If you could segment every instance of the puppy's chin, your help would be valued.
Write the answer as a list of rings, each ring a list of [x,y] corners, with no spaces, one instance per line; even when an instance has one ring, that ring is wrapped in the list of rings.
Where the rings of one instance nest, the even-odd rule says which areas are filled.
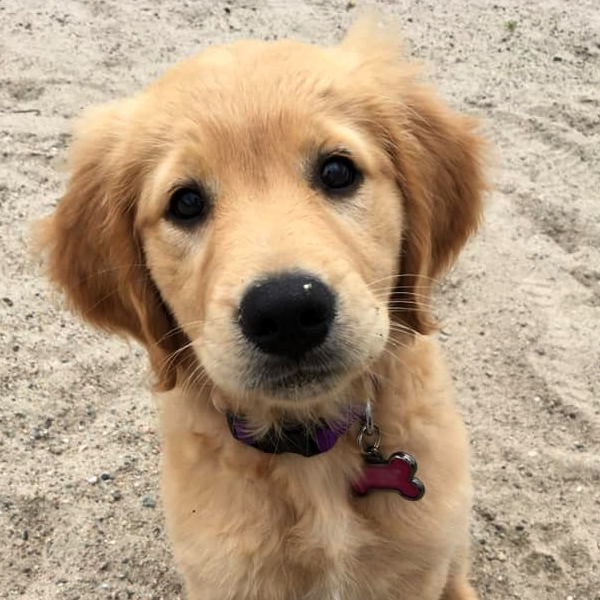
[[[322,402],[332,397],[339,397],[347,387],[350,381],[360,373],[331,369],[306,369],[298,368],[297,370],[264,377],[254,388],[247,390],[252,394],[259,394],[269,402],[274,404],[296,402],[300,402],[309,404]]]
[[[250,378],[244,381],[236,381],[232,379],[220,379],[219,376],[211,377],[210,370],[206,369],[213,383],[235,403],[241,407],[263,405],[263,409],[269,406],[285,408],[291,408],[300,404],[309,405],[325,402],[332,398],[338,398],[344,391],[352,380],[359,376],[361,372],[339,372],[331,370],[314,371],[301,369],[284,373],[278,373],[270,375],[265,374],[254,380]]]
[[[349,393],[352,384],[366,374],[372,361],[364,361],[352,366],[339,360],[329,362],[325,361],[312,362],[272,361],[266,360],[240,369],[238,373],[246,373],[245,377],[225,376],[218,370],[211,374],[210,365],[204,365],[207,373],[215,385],[230,398],[233,403],[242,411],[273,407],[286,411],[305,410],[312,411],[315,407],[330,404],[348,404],[356,401],[355,394]]]

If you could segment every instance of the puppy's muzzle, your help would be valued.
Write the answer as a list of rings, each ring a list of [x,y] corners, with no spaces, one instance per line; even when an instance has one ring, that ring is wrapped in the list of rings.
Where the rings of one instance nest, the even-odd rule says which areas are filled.
[[[239,306],[239,325],[246,339],[264,353],[280,357],[299,359],[324,342],[330,330],[335,317],[335,296],[328,286],[315,276],[300,272],[284,272],[253,283],[245,293]]]

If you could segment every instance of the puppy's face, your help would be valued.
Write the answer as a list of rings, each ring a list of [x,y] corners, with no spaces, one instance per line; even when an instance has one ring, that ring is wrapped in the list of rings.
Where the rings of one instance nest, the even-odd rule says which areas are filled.
[[[134,334],[146,344],[158,374],[175,384],[177,370],[192,380],[206,378],[240,405],[308,403],[336,396],[383,353],[392,331],[427,331],[427,282],[452,258],[478,220],[481,180],[476,161],[477,141],[466,122],[437,104],[398,62],[393,46],[375,44],[371,35],[359,30],[339,47],[321,48],[290,42],[269,43],[245,42],[214,50],[178,65],[137,98],[96,112],[85,121],[74,151],[74,170],[68,192],[47,227],[43,238],[50,247],[50,272],[68,291],[72,301],[94,323]],[[116,272],[112,277],[98,270],[102,265]],[[65,271],[67,254],[71,260],[70,274]]]
[[[304,47],[293,44],[239,44],[210,54],[209,58],[180,68],[170,75],[192,83],[174,89],[168,81],[159,89],[174,106],[162,115],[168,139],[140,194],[136,220],[150,274],[167,305],[191,342],[201,364],[216,385],[234,397],[257,395],[272,401],[317,399],[335,390],[364,369],[382,352],[388,337],[389,319],[386,307],[397,266],[402,224],[400,195],[391,161],[369,131],[359,126],[340,102],[342,86],[351,84],[351,76],[335,90],[331,75],[333,60],[328,52],[311,48],[309,58]]]

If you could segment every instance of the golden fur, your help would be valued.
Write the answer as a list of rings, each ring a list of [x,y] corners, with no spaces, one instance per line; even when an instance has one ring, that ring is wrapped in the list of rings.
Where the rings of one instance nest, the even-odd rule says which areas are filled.
[[[136,97],[87,112],[81,120],[72,149],[70,183],[54,214],[41,224],[40,239],[46,250],[49,276],[64,289],[72,306],[92,324],[136,338],[146,346],[161,394],[162,488],[169,532],[190,600],[401,600],[474,600],[476,596],[467,581],[470,493],[467,437],[453,400],[449,378],[434,341],[426,336],[434,328],[428,307],[430,282],[450,264],[479,221],[483,183],[479,162],[481,144],[469,119],[446,108],[416,77],[414,68],[401,62],[390,34],[364,23],[354,28],[339,46],[322,48],[289,41],[271,43],[246,41],[211,49],[180,64]],[[317,274],[340,297],[337,335],[344,353],[335,376],[274,394],[248,382],[260,369],[260,359],[241,342],[233,316],[245,285],[266,273],[297,268]],[[258,432],[285,419],[337,418],[345,407],[363,402],[371,396],[384,452],[402,450],[415,456],[427,491],[422,501],[411,503],[390,492],[374,492],[364,499],[351,496],[350,484],[362,465],[354,428],[330,451],[314,457],[264,454],[232,438],[222,413],[227,409],[243,411]],[[316,152],[347,147],[365,179],[352,196],[331,201],[308,183],[307,171]],[[207,222],[194,229],[179,228],[163,217],[174,185],[194,179],[216,198]]]

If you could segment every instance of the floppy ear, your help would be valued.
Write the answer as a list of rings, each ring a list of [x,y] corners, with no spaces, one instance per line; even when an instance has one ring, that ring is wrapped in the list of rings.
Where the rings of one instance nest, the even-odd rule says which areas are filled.
[[[431,91],[414,82],[408,84],[403,93],[402,109],[405,114],[401,121],[391,128],[394,160],[399,184],[404,198],[404,228],[400,258],[400,274],[391,305],[399,309],[398,317],[417,332],[426,334],[435,327],[427,308],[431,283],[452,264],[466,241],[478,226],[482,212],[482,192],[486,188],[481,165],[483,142],[474,132],[475,120],[454,112],[437,100]]]
[[[48,276],[64,290],[70,305],[88,321],[101,328],[131,336],[145,345],[158,380],[156,386],[161,389],[171,389],[175,383],[175,361],[164,361],[181,343],[181,335],[172,335],[173,323],[147,270],[142,249],[134,228],[135,214],[143,157],[137,155],[128,135],[132,105],[130,100],[87,111],[81,120],[71,150],[68,188],[54,212],[37,225],[37,239],[46,256]]]
[[[427,307],[432,280],[439,276],[453,261],[469,236],[477,227],[482,211],[482,194],[485,184],[481,165],[483,142],[474,132],[475,121],[453,111],[436,98],[434,92],[418,81],[418,66],[401,61],[401,45],[395,32],[375,14],[358,20],[342,42],[342,50],[354,54],[353,80],[354,94],[369,114],[367,125],[391,157],[403,198],[404,220],[402,242],[399,259],[399,276],[391,297],[390,310],[394,318],[419,333],[427,334],[435,325]]]

